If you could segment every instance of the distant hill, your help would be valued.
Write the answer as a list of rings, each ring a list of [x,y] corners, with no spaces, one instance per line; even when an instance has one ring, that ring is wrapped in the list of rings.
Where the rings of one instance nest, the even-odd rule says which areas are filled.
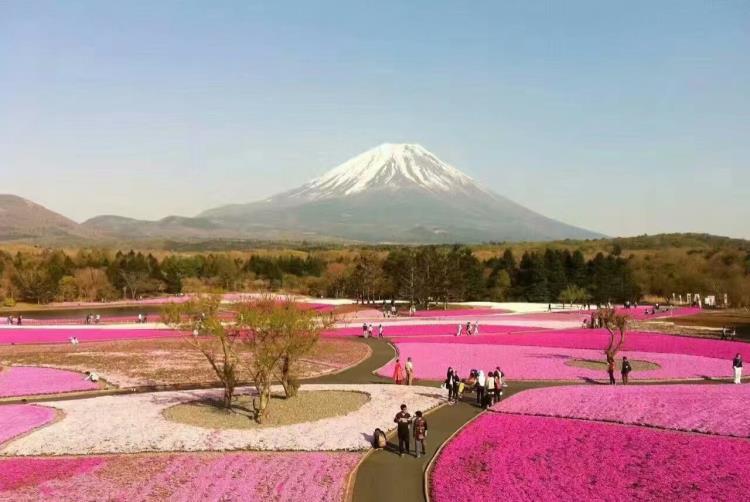
[[[91,232],[72,220],[65,217],[42,206],[18,196],[9,194],[0,194],[0,241],[50,239],[68,239],[93,238],[94,236]]]
[[[236,230],[225,228],[219,223],[208,219],[171,216],[155,221],[142,220],[112,215],[104,215],[91,218],[81,224],[83,228],[111,238],[130,240],[155,239],[209,239],[224,238],[228,239],[240,237],[240,233]]]

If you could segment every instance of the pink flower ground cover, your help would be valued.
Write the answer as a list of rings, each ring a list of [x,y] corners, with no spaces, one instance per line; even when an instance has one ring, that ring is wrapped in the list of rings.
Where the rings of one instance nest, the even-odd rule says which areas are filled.
[[[507,326],[504,332],[493,332],[494,326],[482,327],[480,322],[480,336],[474,337],[425,336],[417,338],[395,336],[392,341],[399,344],[414,343],[437,343],[497,345],[515,345],[603,350],[607,345],[610,335],[603,329],[584,329],[542,330]],[[630,351],[683,354],[732,360],[736,353],[750,353],[750,345],[744,342],[709,339],[644,332],[631,332],[627,334],[624,349]]]
[[[93,390],[98,388],[97,384],[83,379],[83,375],[75,372],[51,368],[37,367],[9,367],[0,372],[0,397],[12,397],[45,394],[53,394],[77,391]]]
[[[499,414],[485,414],[468,426],[443,449],[430,476],[430,491],[435,502],[559,500],[602,500],[607,501],[646,500],[745,500],[750,489],[750,442],[742,439],[712,437],[626,426],[543,417],[534,417]]]
[[[264,501],[339,501],[343,499],[348,476],[362,455],[350,453],[228,453],[224,454],[194,454],[128,455],[48,458],[32,457],[16,457],[0,459],[0,499],[20,501],[44,500],[177,501],[218,500],[227,501],[253,500]]]
[[[494,410],[513,413],[607,421],[638,425],[647,425],[680,430],[750,438],[750,385],[657,385],[652,386],[575,386],[535,389],[522,392],[495,406]]]
[[[178,332],[167,329],[137,329],[125,328],[121,329],[73,328],[51,328],[47,329],[41,328],[18,329],[14,328],[1,328],[0,333],[0,344],[8,345],[19,344],[30,344],[69,343],[71,337],[76,336],[80,342],[164,338],[181,336]]]
[[[571,366],[564,364],[571,359],[581,359],[602,361],[604,357],[601,350],[516,346],[466,344],[446,344],[434,343],[424,344],[406,343],[397,345],[402,360],[412,356],[416,378],[444,380],[448,366],[458,369],[460,377],[467,377],[471,369],[480,369],[486,372],[500,366],[509,380],[583,380],[608,378],[606,372]],[[709,377],[731,377],[731,361],[688,355],[627,351],[620,353],[634,360],[644,360],[656,363],[660,368],[648,371],[633,371],[630,376],[631,380],[690,379]],[[380,375],[388,377],[393,376],[393,361],[377,371]]]
[[[495,325],[483,325],[480,320],[480,335],[471,337],[464,335],[455,337],[459,322],[434,324],[416,324],[384,325],[384,337],[399,340],[403,337],[412,337],[416,342],[431,336],[430,340],[450,342],[454,339],[459,342],[469,339],[481,339],[483,334],[503,334],[528,331],[532,328],[519,326]],[[323,334],[326,336],[331,337],[348,336],[362,336],[362,327],[359,325],[350,327],[333,329]],[[373,332],[376,337],[378,324],[373,322]],[[467,320],[460,323],[465,328]],[[533,328],[536,333],[541,328]],[[472,325],[475,320],[472,318]]]
[[[6,405],[0,406],[0,444],[4,443],[17,436],[23,434],[48,423],[52,422],[55,418],[56,412],[54,408],[40,406],[23,404],[24,405]]]

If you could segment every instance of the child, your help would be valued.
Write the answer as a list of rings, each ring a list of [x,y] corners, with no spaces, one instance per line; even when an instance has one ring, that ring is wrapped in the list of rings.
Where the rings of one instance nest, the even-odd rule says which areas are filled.
[[[416,417],[413,422],[413,431],[415,442],[415,449],[416,457],[420,459],[420,444],[421,446],[422,454],[426,456],[425,442],[428,426],[426,421],[423,417],[423,414],[420,410],[415,413]]]

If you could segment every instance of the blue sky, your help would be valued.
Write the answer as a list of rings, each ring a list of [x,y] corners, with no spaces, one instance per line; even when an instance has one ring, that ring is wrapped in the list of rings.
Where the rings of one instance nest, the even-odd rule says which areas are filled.
[[[68,1],[0,0],[0,192],[20,194],[80,221],[103,212],[156,219],[170,214],[192,215],[222,203],[251,201],[297,185],[359,153],[382,142],[417,142],[492,189],[548,216],[615,236],[685,230],[750,237],[750,2],[711,1],[607,2],[389,2],[272,2]]]

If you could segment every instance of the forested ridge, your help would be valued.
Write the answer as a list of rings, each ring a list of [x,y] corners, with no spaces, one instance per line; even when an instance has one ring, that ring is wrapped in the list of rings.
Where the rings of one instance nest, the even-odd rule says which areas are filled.
[[[66,300],[94,301],[202,291],[280,291],[331,297],[346,297],[372,301],[395,298],[421,305],[472,300],[599,303],[631,301],[648,297],[669,299],[673,293],[728,294],[733,305],[750,305],[750,245],[748,241],[695,234],[672,234],[615,239],[545,243],[488,244],[473,246],[403,246],[277,245],[230,251],[187,250],[187,243],[178,250],[51,249],[22,246],[0,250],[0,300],[7,305],[19,301],[38,303]]]

